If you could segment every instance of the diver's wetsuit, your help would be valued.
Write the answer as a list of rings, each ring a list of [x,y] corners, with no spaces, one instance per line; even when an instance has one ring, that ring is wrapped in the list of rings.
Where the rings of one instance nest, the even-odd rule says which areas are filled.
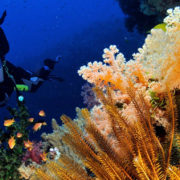
[[[35,92],[41,85],[45,80],[49,79],[49,75],[52,70],[53,70],[54,66],[57,62],[50,59],[45,59],[44,61],[44,65],[37,73],[33,73],[24,69],[23,68],[14,66],[13,64],[8,61],[5,60],[5,56],[9,51],[9,44],[5,35],[1,27],[0,28],[0,106],[1,106],[5,105],[8,99],[15,89],[17,90],[16,85],[18,84],[25,85],[28,87],[28,91],[33,92]],[[0,19],[0,25],[2,24],[6,15],[6,11],[5,11]],[[59,81],[64,81],[60,78],[58,78]]]

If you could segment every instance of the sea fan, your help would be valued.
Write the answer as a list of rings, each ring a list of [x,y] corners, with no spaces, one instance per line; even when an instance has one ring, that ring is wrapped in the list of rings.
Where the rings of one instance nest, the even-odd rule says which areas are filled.
[[[135,90],[130,80],[129,83],[129,87],[127,91],[133,103],[136,110],[136,114],[138,121],[128,125],[127,122],[122,116],[115,105],[111,102],[111,89],[108,89],[108,96],[104,96],[103,92],[100,89],[96,88],[94,90],[103,103],[110,117],[113,129],[114,137],[120,150],[119,152],[114,151],[106,139],[97,128],[94,123],[92,123],[90,114],[87,109],[82,109],[82,114],[86,122],[85,130],[88,136],[85,136],[78,126],[68,117],[64,115],[61,118],[65,126],[70,132],[64,135],[63,140],[77,154],[84,164],[84,169],[63,153],[58,162],[51,161],[47,164],[45,169],[48,169],[53,175],[50,179],[57,178],[65,180],[68,179],[112,179],[141,179],[139,180],[145,179],[156,180],[165,179],[169,176],[172,180],[175,177],[180,178],[179,173],[179,167],[170,165],[170,161],[175,129],[176,117],[175,109],[173,99],[171,92],[167,91],[167,99],[169,114],[169,120],[171,123],[171,127],[170,138],[167,140],[168,144],[168,148],[161,144],[156,135],[151,119],[152,119],[149,107],[145,102],[142,94],[139,94],[140,101],[136,101]],[[43,179],[47,173],[39,168],[36,172],[37,177]],[[87,167],[93,173],[95,177],[91,177],[86,170]]]

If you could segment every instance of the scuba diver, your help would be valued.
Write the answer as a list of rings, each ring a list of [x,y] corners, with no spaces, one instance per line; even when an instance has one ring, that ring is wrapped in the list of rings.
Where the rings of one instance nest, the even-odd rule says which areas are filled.
[[[61,58],[62,57],[57,55],[56,60],[46,59],[44,61],[44,66],[36,73],[31,72],[24,69],[20,67],[17,67],[5,59],[5,55],[9,52],[9,44],[5,34],[2,28],[0,26],[0,106],[4,106],[15,89],[18,98],[21,94],[21,91],[25,91],[34,92],[40,87],[45,80],[49,80],[54,79],[59,81],[62,82],[63,80],[62,78],[50,75],[51,71],[53,70],[55,65]],[[0,25],[2,25],[6,16],[6,11],[4,11],[0,19]]]

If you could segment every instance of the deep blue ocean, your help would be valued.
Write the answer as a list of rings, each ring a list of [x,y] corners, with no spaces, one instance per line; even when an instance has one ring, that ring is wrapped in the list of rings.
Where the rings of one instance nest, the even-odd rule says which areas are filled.
[[[122,12],[117,1],[115,0],[29,0],[1,0],[0,14],[7,9],[7,16],[2,26],[10,45],[10,50],[6,57],[13,64],[32,71],[36,71],[42,67],[44,58],[50,58],[54,59],[58,55],[62,55],[62,60],[56,66],[52,74],[63,78],[65,82],[47,81],[34,93],[23,93],[28,108],[32,116],[36,117],[41,108],[47,113],[46,120],[49,126],[44,126],[41,131],[34,133],[32,137],[38,139],[42,132],[51,132],[51,119],[56,118],[60,124],[59,118],[63,113],[73,118],[75,117],[75,107],[85,107],[81,95],[81,87],[85,82],[78,76],[77,71],[82,65],[86,65],[90,61],[102,61],[103,49],[112,44],[116,45],[125,56],[127,60],[131,58],[132,53],[137,52],[137,48],[142,46],[144,40],[144,36],[139,34],[136,31],[129,33],[124,25],[124,20],[125,16]],[[3,124],[4,117],[8,117],[8,113],[5,106],[0,111],[1,127]],[[15,92],[11,97],[8,103],[12,107],[16,106]]]

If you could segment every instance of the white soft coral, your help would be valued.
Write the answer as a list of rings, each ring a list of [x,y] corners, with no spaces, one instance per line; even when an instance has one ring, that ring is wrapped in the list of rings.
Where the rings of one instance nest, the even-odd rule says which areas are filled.
[[[170,89],[179,88],[180,88],[180,52],[179,54],[180,48],[180,7],[176,7],[174,10],[170,9],[167,11],[169,15],[164,19],[164,21],[167,25],[166,26],[166,32],[160,29],[153,29],[151,30],[151,34],[148,35],[142,48],[138,48],[139,52],[133,55],[135,61],[140,59],[146,72],[148,72],[151,77],[154,78],[158,79],[162,84],[161,92],[162,91],[164,91],[167,85],[168,85]]]

